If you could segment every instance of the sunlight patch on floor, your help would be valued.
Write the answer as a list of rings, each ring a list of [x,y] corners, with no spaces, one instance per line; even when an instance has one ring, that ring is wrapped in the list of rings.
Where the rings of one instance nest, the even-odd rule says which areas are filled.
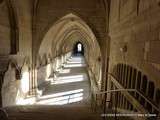
[[[79,89],[75,90],[69,91],[57,93],[49,95],[45,95],[40,97],[38,102],[35,104],[46,105],[61,105],[68,104],[81,101],[82,99],[83,101],[83,89]]]
[[[79,63],[75,64],[65,64],[64,67],[74,68],[75,67],[85,67],[86,65],[82,63]]]
[[[70,73],[71,69],[64,69],[59,72],[61,74],[66,73]]]
[[[59,77],[58,79],[60,80],[67,79],[74,79],[72,78],[76,79],[79,78],[83,78],[84,75],[80,74],[81,75],[75,75],[63,76],[64,77],[60,76]]]
[[[68,76],[60,77],[56,79],[51,82],[52,85],[57,84],[65,84],[70,83],[81,82],[85,80],[86,79],[86,75],[82,74],[78,75]]]
[[[16,101],[16,105],[31,105],[35,104],[36,100],[36,98],[34,97],[30,97],[32,98],[25,98],[27,99],[21,98],[20,98]]]
[[[51,86],[52,85],[56,84],[54,85],[59,84],[63,84],[72,83],[84,81],[84,78],[82,77],[80,78],[75,78],[77,79],[73,78],[66,79],[58,80],[53,80],[53,82],[51,82]]]

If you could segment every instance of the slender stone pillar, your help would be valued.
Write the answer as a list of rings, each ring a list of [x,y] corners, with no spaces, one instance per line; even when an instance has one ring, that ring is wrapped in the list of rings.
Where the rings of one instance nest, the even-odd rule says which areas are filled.
[[[30,86],[29,95],[32,96],[36,96],[37,94],[38,89],[37,82],[37,69],[36,68],[31,70],[31,74],[30,77],[31,75]]]

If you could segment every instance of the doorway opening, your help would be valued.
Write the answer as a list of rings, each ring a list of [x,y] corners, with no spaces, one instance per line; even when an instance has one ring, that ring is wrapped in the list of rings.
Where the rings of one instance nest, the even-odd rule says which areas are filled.
[[[73,51],[73,55],[76,56],[83,56],[84,54],[84,48],[82,43],[81,42],[77,42],[74,46]]]

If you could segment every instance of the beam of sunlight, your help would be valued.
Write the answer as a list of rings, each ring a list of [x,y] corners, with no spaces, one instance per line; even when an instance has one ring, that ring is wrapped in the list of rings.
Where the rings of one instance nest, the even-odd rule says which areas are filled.
[[[67,62],[67,64],[85,64],[85,62]]]
[[[67,61],[67,63],[71,64],[69,63],[74,64],[86,63],[83,61]]]
[[[77,102],[83,100],[83,94],[81,91],[80,93],[76,93],[64,95],[57,97],[50,98],[42,100],[41,100],[35,104],[48,105],[61,105]]]
[[[63,69],[63,70],[58,73],[70,73],[71,69]]]
[[[83,97],[79,97],[77,98],[69,99],[61,100],[56,102],[50,101],[40,102],[36,104],[45,105],[62,105],[69,104],[81,101],[83,100]]]
[[[83,89],[76,89],[78,90],[67,91],[53,94],[42,96],[41,95],[40,99],[45,99],[49,98],[62,96],[72,94],[83,92]]]
[[[29,72],[26,72],[22,73],[21,86],[22,91],[23,93],[27,93],[29,90]]]
[[[56,80],[51,83],[52,85],[56,84],[60,84],[71,83],[84,81],[84,78],[82,77],[78,78],[75,79],[75,78],[66,79],[62,80],[64,79],[60,80]]]
[[[85,64],[79,63],[81,64],[65,64],[64,67],[72,67],[70,68],[77,67],[85,67],[87,65]]]
[[[83,100],[83,97],[76,97],[78,98],[74,98],[66,100],[60,101],[53,103],[49,103],[49,105],[60,105],[69,104],[81,101]]]
[[[68,62],[75,63],[77,62],[78,63],[84,62],[84,59],[80,58],[72,58],[74,59],[69,59]]]
[[[48,102],[54,102],[61,101],[67,99],[71,99],[81,97],[83,96],[83,93],[74,93],[76,94],[65,95],[57,97],[50,98],[44,99],[39,99],[41,100],[37,103],[45,103],[43,102],[48,103],[46,102],[50,103]]]
[[[85,76],[83,75],[74,75],[70,76],[65,76],[57,78],[60,80],[66,79],[70,79],[83,78]]]
[[[34,98],[28,98],[26,99],[22,98],[18,98],[17,102],[16,100],[16,105],[31,105],[35,104],[36,100],[36,98],[32,97]]]
[[[72,57],[74,58],[69,58],[67,61],[67,63],[75,63],[73,64],[80,63],[85,63],[85,62],[84,58],[80,57]]]
[[[49,64],[48,63],[46,71],[47,75],[46,76],[46,82],[48,79],[47,78],[50,76],[51,72],[51,65]]]
[[[72,103],[82,101],[83,99],[83,97],[76,97],[78,98],[71,99],[70,98],[68,103]]]

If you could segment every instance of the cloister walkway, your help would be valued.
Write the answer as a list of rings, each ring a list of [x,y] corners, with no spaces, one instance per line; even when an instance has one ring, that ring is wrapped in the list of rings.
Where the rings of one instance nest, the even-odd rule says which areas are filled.
[[[44,88],[43,95],[38,98],[37,104],[48,105],[58,105],[73,104],[77,104],[75,103],[82,104],[89,104],[90,100],[90,84],[87,73],[85,61],[83,57],[84,56],[72,56],[71,58],[67,60],[62,69],[55,75],[56,74],[50,76],[49,80],[52,81]]]
[[[63,66],[63,67],[56,75],[56,77],[52,75],[49,78],[51,82],[44,87],[42,95],[38,97],[36,104],[37,105],[18,106],[6,108],[7,112],[9,116],[9,120],[65,120],[100,120],[101,118],[100,114],[99,114],[95,112],[91,109],[90,100],[90,84],[89,79],[87,75],[86,65],[83,57],[81,56],[72,56]]]

